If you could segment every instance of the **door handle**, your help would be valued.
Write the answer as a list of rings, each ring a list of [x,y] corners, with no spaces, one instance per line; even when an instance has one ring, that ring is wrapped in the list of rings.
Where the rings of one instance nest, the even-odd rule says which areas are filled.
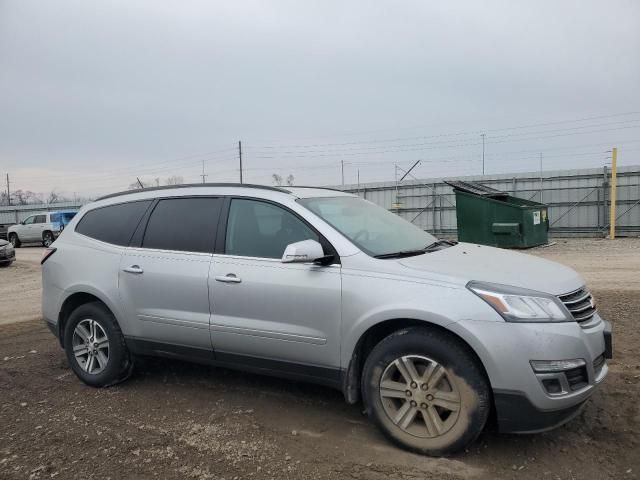
[[[143,273],[143,269],[140,266],[136,265],[132,265],[132,266],[124,268],[123,271],[128,273],[137,274],[141,274]]]
[[[216,281],[226,283],[241,283],[241,279],[234,274],[231,273],[224,276],[216,276],[215,279]]]

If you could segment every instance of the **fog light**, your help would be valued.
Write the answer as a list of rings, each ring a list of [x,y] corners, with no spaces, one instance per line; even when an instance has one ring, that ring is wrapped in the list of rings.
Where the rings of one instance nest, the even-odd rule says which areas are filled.
[[[549,394],[558,394],[562,393],[562,387],[560,382],[558,379],[552,378],[554,379],[548,379],[542,380],[542,382],[546,390]]]
[[[573,359],[571,360],[554,360],[550,361],[540,360],[531,360],[530,363],[534,371],[538,373],[547,373],[560,372],[586,366],[586,362],[582,359]]]

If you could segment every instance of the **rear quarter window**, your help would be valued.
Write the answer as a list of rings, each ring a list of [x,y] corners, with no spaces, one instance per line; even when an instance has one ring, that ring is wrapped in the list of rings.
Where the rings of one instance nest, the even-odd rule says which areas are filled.
[[[108,243],[121,246],[127,246],[138,224],[152,201],[143,201],[131,202],[108,206],[95,209],[88,212],[81,218],[75,229],[76,232],[95,239]]]

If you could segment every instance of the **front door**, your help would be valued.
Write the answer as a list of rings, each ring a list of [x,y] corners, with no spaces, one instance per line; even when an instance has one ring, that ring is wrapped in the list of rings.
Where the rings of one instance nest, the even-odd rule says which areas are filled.
[[[35,231],[36,227],[35,222],[38,216],[39,215],[32,215],[24,220],[23,224],[17,227],[16,231],[20,240],[27,242],[35,240]]]
[[[199,197],[160,199],[153,208],[139,245],[126,248],[121,259],[119,278],[119,289],[121,297],[133,326],[133,335],[139,340],[165,344],[167,352],[182,348],[199,349],[206,355],[212,350],[209,332],[210,309],[209,304],[208,278],[221,204],[221,198]]]
[[[287,244],[308,239],[320,240],[319,234],[295,214],[281,206],[259,200],[234,198],[230,203],[226,228],[224,252],[214,255],[210,275],[212,312],[211,335],[216,357],[221,361],[247,362],[258,367],[269,368],[268,360],[274,360],[280,365],[298,364],[303,370],[307,365],[313,373],[315,366],[338,370],[339,364],[341,311],[341,278],[339,265],[321,266],[312,263],[304,264],[281,263],[280,259]]]

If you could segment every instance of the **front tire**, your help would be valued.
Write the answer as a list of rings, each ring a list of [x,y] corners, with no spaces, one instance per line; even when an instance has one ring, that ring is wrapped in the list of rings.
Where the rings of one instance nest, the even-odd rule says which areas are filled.
[[[9,241],[15,249],[16,248],[20,248],[21,244],[21,242],[18,237],[17,234],[13,233],[12,232],[9,236]]]
[[[97,302],[92,302],[80,306],[71,313],[65,327],[64,338],[64,343],[67,359],[75,374],[86,384],[95,387],[106,387],[124,381],[131,374],[133,366],[130,355],[120,328],[113,315],[104,304]]]
[[[486,424],[490,411],[490,387],[479,362],[466,346],[451,335],[427,328],[411,327],[391,334],[374,347],[365,363],[362,379],[362,392],[367,413],[387,437],[397,444],[414,452],[432,456],[448,455],[461,451],[476,439]]]

